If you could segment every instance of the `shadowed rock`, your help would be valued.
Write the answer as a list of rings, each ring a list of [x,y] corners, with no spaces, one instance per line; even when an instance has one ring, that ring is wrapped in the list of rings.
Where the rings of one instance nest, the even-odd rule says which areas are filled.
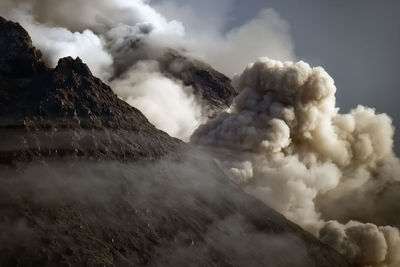
[[[229,180],[213,160],[157,129],[136,109],[119,99],[108,86],[92,75],[88,67],[79,59],[65,58],[60,60],[56,68],[50,69],[44,65],[39,51],[34,48],[26,31],[20,25],[0,19],[0,164],[0,251],[0,266],[277,266],[349,266],[342,256],[261,202],[246,194]],[[192,79],[206,86],[213,86],[202,81],[213,80],[213,73],[198,72],[189,67],[180,77],[190,85]],[[229,87],[225,92],[224,83],[215,92],[220,99],[214,101],[216,106],[227,106],[232,96]],[[214,93],[203,93],[202,98],[214,98]],[[23,163],[18,170],[8,166]]]
[[[55,69],[46,68],[41,57],[41,53],[33,47],[30,37],[20,25],[0,19],[0,162],[6,163],[22,161],[27,161],[49,157],[54,158],[58,156],[80,156],[103,159],[134,160],[142,158],[157,158],[169,152],[180,142],[154,127],[144,116],[140,111],[130,106],[115,95],[110,87],[94,76],[89,69],[80,59],[62,58]]]

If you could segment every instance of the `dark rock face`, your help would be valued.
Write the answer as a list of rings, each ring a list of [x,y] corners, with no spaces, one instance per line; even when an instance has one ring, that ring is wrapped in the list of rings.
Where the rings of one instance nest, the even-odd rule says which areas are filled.
[[[119,99],[108,86],[92,75],[88,67],[79,59],[65,58],[60,60],[58,66],[54,69],[49,69],[44,66],[40,52],[33,47],[29,36],[21,26],[1,19],[0,25],[0,162],[7,163],[14,161],[26,161],[48,157],[75,155],[88,157],[124,160],[146,158],[157,158],[172,150],[180,142],[152,126],[141,112]]]
[[[212,117],[231,105],[233,99],[237,94],[231,84],[231,80],[228,77],[212,68],[210,65],[186,55],[184,50],[177,50],[169,48],[159,48],[155,51],[148,47],[150,46],[139,38],[131,41],[130,45],[123,47],[124,52],[114,56],[114,75],[113,80],[123,76],[126,70],[133,66],[138,62],[142,60],[150,60],[159,62],[160,72],[167,77],[181,82],[186,86],[191,86],[194,90],[186,93],[190,94],[194,93],[203,108],[204,114]]]
[[[160,162],[147,164],[124,164],[109,162],[97,164],[83,162],[71,165],[67,162],[58,165],[32,166],[10,179],[6,179],[8,172],[0,169],[0,266],[215,266],[255,266],[341,267],[350,266],[337,252],[322,243],[305,231],[259,201],[246,194],[228,180],[211,161],[203,160],[188,152],[184,161],[164,159]]]
[[[55,69],[49,69],[44,65],[39,52],[33,47],[26,31],[18,25],[0,18],[0,266],[302,266],[349,266],[343,257],[276,212],[242,191],[227,178],[212,159],[205,157],[151,125],[141,112],[120,100],[109,87],[93,76],[88,68],[80,59],[63,58]],[[192,79],[205,86],[212,86],[218,74],[199,70],[190,66],[178,76],[190,84]],[[217,107],[228,105],[232,96],[229,88],[224,90],[225,77],[221,77],[221,88],[211,92],[211,101]],[[7,167],[25,161],[19,169]],[[202,97],[208,98],[208,93],[201,92]],[[103,159],[99,163],[90,159]],[[160,158],[168,153],[169,157]]]
[[[0,74],[3,75],[16,78],[33,75],[45,69],[43,61],[41,57],[41,53],[32,46],[31,40],[28,34],[20,25],[9,22],[0,17]]]
[[[231,105],[233,99],[237,94],[231,84],[231,80],[221,73],[215,70],[209,65],[197,60],[188,58],[183,56],[175,51],[171,50],[166,52],[164,56],[160,61],[163,72],[168,76],[182,81],[186,86],[190,86],[194,89],[194,93],[202,105],[208,108],[207,112],[210,117],[214,116]]]

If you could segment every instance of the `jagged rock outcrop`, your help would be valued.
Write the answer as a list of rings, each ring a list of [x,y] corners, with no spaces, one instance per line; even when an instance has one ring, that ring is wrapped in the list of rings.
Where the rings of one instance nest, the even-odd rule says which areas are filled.
[[[17,78],[28,77],[44,70],[45,68],[41,53],[32,46],[32,42],[26,31],[19,25],[5,20],[4,18],[0,17],[0,74],[3,77],[8,77]]]
[[[254,198],[246,194],[228,179],[212,159],[206,159],[150,124],[141,112],[119,99],[109,87],[93,76],[88,68],[80,59],[63,58],[54,70],[45,66],[38,51],[32,46],[29,36],[21,26],[0,18],[0,254],[0,266],[269,266],[350,266],[341,255]],[[20,162],[32,162],[17,169],[7,167]],[[141,159],[158,159],[167,153],[172,156],[156,161],[133,161]],[[200,74],[188,74],[184,79],[190,80]],[[104,161],[92,161],[93,157]]]
[[[122,76],[133,66],[138,62],[149,60],[159,62],[159,69],[162,74],[171,79],[175,80],[184,84],[188,90],[188,94],[194,94],[199,103],[202,107],[203,111],[203,115],[213,117],[223,110],[227,109],[232,103],[233,99],[237,94],[231,83],[230,78],[221,73],[208,64],[189,55],[184,50],[168,48],[159,48],[154,51],[149,44],[137,37],[128,44],[122,48],[124,52],[116,55],[114,59],[114,77],[110,80],[117,79]]]
[[[39,51],[34,48],[27,32],[19,25],[1,19],[0,24],[0,158],[0,163],[6,163],[59,156],[80,156],[124,160],[146,158],[156,158],[169,152],[180,142],[152,126],[141,112],[118,98],[111,89],[100,80],[92,75],[88,67],[79,59],[65,58],[60,60],[56,68],[52,69],[45,67]]]
[[[161,59],[159,59],[163,73],[168,76],[181,81],[187,86],[191,86],[200,103],[202,103],[208,113],[211,117],[228,108],[232,103],[233,99],[237,94],[231,84],[231,80],[221,73],[213,69],[210,65],[195,59],[188,58],[173,50],[168,50]]]

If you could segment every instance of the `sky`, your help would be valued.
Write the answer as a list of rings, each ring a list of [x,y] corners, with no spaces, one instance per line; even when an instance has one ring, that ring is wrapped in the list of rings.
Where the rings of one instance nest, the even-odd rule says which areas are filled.
[[[337,106],[341,107],[340,112],[344,113],[360,104],[375,108],[379,112],[384,112],[393,118],[395,127],[400,128],[400,115],[398,106],[400,77],[397,72],[400,58],[400,19],[398,15],[400,8],[400,1],[390,0],[381,1],[359,0],[350,1],[298,0],[287,1],[275,0],[221,0],[217,2],[210,0],[197,1],[193,0],[177,0],[173,1],[154,0],[149,3],[167,15],[166,9],[160,7],[174,3],[178,6],[191,6],[195,12],[195,16],[185,16],[185,12],[169,15],[177,17],[185,22],[185,26],[206,23],[210,27],[216,27],[226,32],[252,19],[262,10],[266,8],[272,8],[288,23],[290,36],[293,44],[295,59],[305,61],[314,66],[322,66],[334,78],[337,89]],[[398,155],[400,151],[400,133],[396,130],[395,141],[395,150]]]

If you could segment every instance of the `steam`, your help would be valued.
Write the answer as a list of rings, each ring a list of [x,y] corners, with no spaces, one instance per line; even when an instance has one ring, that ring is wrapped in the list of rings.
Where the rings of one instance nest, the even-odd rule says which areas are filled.
[[[294,50],[294,46],[290,35],[288,23],[280,17],[280,16],[274,9],[262,9],[256,17],[239,27],[231,29],[229,32],[219,37],[208,40],[204,37],[204,41],[193,44],[195,51],[198,51],[198,56],[210,64],[218,70],[231,77],[236,73],[242,70],[248,63],[256,60],[262,55],[267,55],[272,58],[279,58],[283,60],[291,60],[295,59]]]
[[[216,152],[225,168],[246,190],[309,231],[326,243],[335,248],[353,262],[363,266],[398,266],[400,250],[399,222],[395,219],[399,206],[399,197],[394,188],[399,188],[400,164],[392,150],[394,129],[387,114],[376,114],[373,109],[359,106],[347,114],[340,114],[335,106],[335,95],[336,89],[333,79],[320,67],[312,68],[304,62],[282,62],[263,57],[256,62],[247,66],[243,73],[234,77],[233,83],[238,93],[230,112],[223,113],[199,128],[192,137],[193,143],[220,148]],[[372,222],[380,223],[382,226],[373,225]]]
[[[119,0],[114,2],[115,6],[109,5],[108,1],[87,1],[83,5],[83,9],[89,14],[83,18],[66,17],[60,13],[60,18],[45,15],[51,10],[57,13],[60,8],[72,9],[71,3],[64,2],[59,6],[49,3],[47,12],[37,8],[41,1],[25,2],[20,5],[9,2],[9,5],[14,7],[6,15],[22,24],[32,37],[34,45],[41,49],[48,64],[54,68],[60,58],[67,56],[80,57],[88,64],[94,74],[112,85],[116,93],[130,104],[141,110],[155,126],[180,139],[187,140],[202,120],[201,115],[201,106],[194,98],[192,88],[184,86],[181,82],[170,79],[160,73],[157,62],[149,61],[145,63],[140,59],[152,57],[162,56],[163,48],[157,44],[164,38],[174,40],[178,36],[182,34],[183,28],[178,22],[168,22],[159,14],[142,1],[127,1]],[[99,14],[106,15],[107,11],[112,13],[111,21],[106,22],[97,18]],[[36,21],[32,13],[40,20],[50,20],[51,24],[63,26],[50,26]],[[65,25],[75,28],[78,24],[81,32],[71,32]],[[94,10],[86,6],[92,2]],[[142,44],[137,47],[133,46],[138,42]]]
[[[180,82],[169,79],[159,73],[159,63],[156,61],[141,61],[134,66],[133,69],[127,72],[118,79],[111,82],[111,86],[116,89],[116,93],[123,98],[126,102],[142,111],[147,118],[158,128],[165,131],[172,136],[177,137],[187,142],[194,130],[203,122],[201,106],[197,102],[193,94],[193,88],[185,86]]]
[[[32,38],[33,43],[40,49],[44,56],[47,63],[50,67],[55,67],[57,64],[59,59],[68,56],[75,57],[79,57],[90,66],[92,72],[103,79],[107,79],[111,77],[113,60],[111,55],[106,51],[104,41],[98,36],[88,29],[81,32],[72,32],[65,28],[57,27],[50,27],[36,23],[32,15],[28,14],[26,8],[19,10],[14,9],[9,15],[22,24],[29,33]]]
[[[42,51],[49,66],[55,66],[59,59],[66,56],[79,57],[88,64],[93,73],[112,85],[117,93],[124,92],[123,99],[129,99],[129,103],[142,110],[149,118],[151,122],[173,136],[186,140],[204,118],[198,118],[199,106],[204,110],[200,113],[206,114],[208,109],[205,103],[195,103],[192,89],[185,86],[179,81],[174,80],[151,67],[150,73],[144,75],[148,80],[132,78],[138,76],[134,71],[144,72],[142,60],[160,61],[169,49],[174,49],[185,55],[206,60],[212,65],[229,76],[242,69],[245,64],[263,55],[288,59],[293,59],[293,48],[287,24],[274,10],[263,10],[256,18],[225,34],[222,27],[228,19],[228,13],[221,16],[216,12],[212,18],[213,26],[203,24],[203,18],[199,18],[194,10],[185,7],[201,25],[201,30],[180,15],[180,6],[174,3],[158,5],[156,10],[146,0],[87,0],[83,1],[73,0],[52,1],[48,0],[3,0],[0,6],[0,15],[19,22],[25,27],[32,37],[34,45]],[[166,88],[157,96],[153,87],[151,92],[143,93],[153,81]],[[160,107],[145,107],[144,103],[161,103]],[[168,19],[157,10],[165,11],[174,17]],[[161,95],[166,96],[166,92],[173,92],[160,102]],[[170,107],[176,107],[179,113],[172,111]],[[188,25],[187,29],[176,17]],[[138,95],[141,99],[133,99]],[[222,2],[222,8],[227,6]],[[231,61],[225,59],[230,57]]]
[[[154,8],[170,18],[178,18],[185,26],[186,35],[189,42],[186,46],[193,55],[200,58],[228,76],[231,77],[236,73],[240,71],[250,62],[254,61],[263,55],[267,55],[272,58],[279,58],[283,60],[291,60],[295,59],[293,42],[291,38],[289,25],[274,9],[262,9],[255,17],[241,25],[232,29],[226,30],[227,24],[232,16],[230,12],[233,5],[232,1],[228,0],[212,1],[202,1],[201,4],[195,2],[194,7],[189,5],[187,1],[171,0],[173,1],[163,1]],[[207,19],[210,23],[204,23],[203,12],[207,12]],[[203,5],[212,6],[212,10],[202,10]]]

